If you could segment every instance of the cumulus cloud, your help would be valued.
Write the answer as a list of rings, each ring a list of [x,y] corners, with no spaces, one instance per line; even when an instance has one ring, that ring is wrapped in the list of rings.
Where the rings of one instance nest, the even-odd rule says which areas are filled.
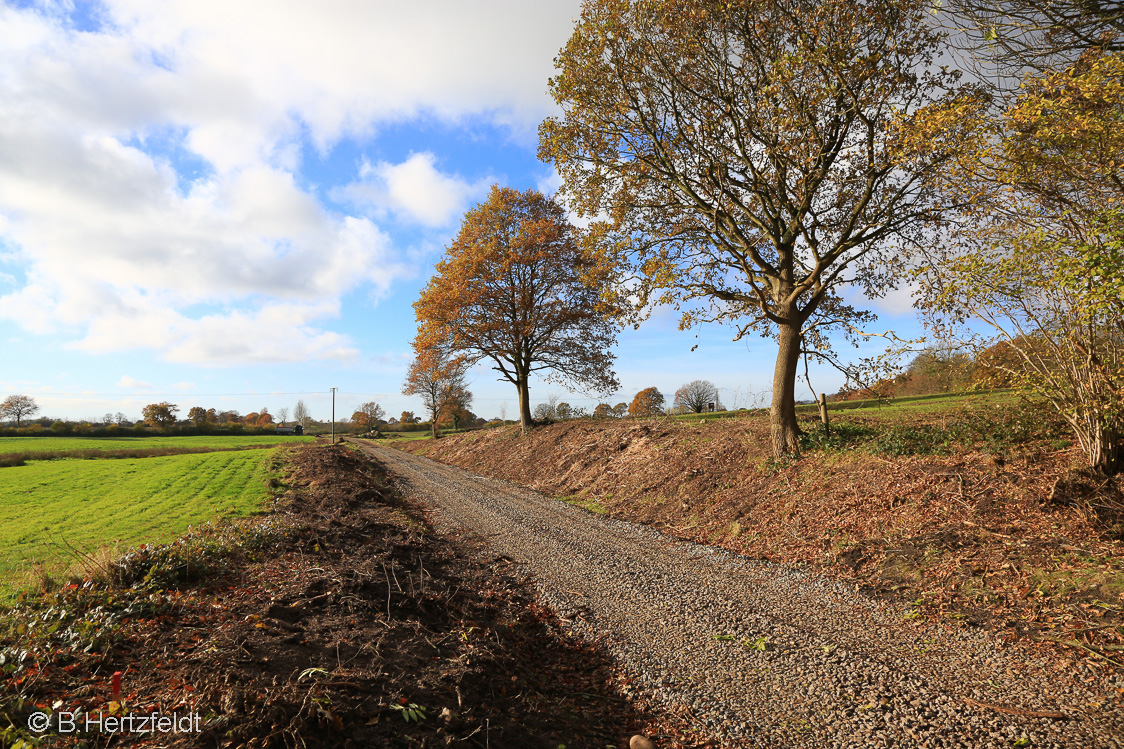
[[[453,122],[480,116],[530,132],[552,105],[543,90],[553,55],[564,41],[580,2],[526,3],[520,0],[410,4],[353,0],[278,0],[267,7],[213,0],[106,0],[99,9],[100,28],[82,32],[66,19],[70,3],[46,1],[28,8],[0,7],[0,244],[21,275],[0,278],[0,315],[37,334],[61,330],[77,335],[73,347],[99,353],[148,346],[170,361],[227,364],[319,358],[350,360],[358,354],[346,337],[327,330],[344,295],[361,288],[380,294],[409,271],[407,257],[375,222],[389,215],[428,227],[446,226],[487,184],[439,171],[434,153],[415,154],[401,164],[371,163],[351,186],[335,185],[364,209],[344,216],[324,206],[301,175],[301,154],[308,144],[325,150],[342,138],[370,138],[384,124],[421,116]]]
[[[393,212],[402,220],[415,222],[430,227],[444,227],[462,214],[472,200],[484,198],[493,179],[484,178],[471,183],[457,175],[444,174],[436,168],[436,155],[426,152],[412,155],[400,165],[381,162],[375,164],[363,163],[359,172],[359,180],[348,185],[340,191],[341,197],[356,205],[371,208],[378,214]]]
[[[138,380],[128,375],[123,375],[117,382],[117,387],[121,388],[134,390],[139,389],[149,389],[152,387],[149,383]]]
[[[155,54],[183,80],[182,90],[212,90],[217,98],[210,104],[184,93],[184,108],[242,113],[240,117],[208,118],[194,134],[200,151],[221,162],[220,150],[237,159],[237,152],[225,145],[242,134],[277,126],[294,113],[322,145],[346,134],[365,134],[382,122],[400,121],[423,112],[452,122],[471,114],[487,114],[495,119],[533,128],[552,106],[544,91],[546,79],[553,73],[553,58],[567,38],[580,9],[580,0],[529,3],[524,0],[434,0],[424,3],[359,0],[274,0],[263,13],[262,5],[211,0],[172,0],[155,5],[147,0],[108,0],[106,8],[117,28]]]

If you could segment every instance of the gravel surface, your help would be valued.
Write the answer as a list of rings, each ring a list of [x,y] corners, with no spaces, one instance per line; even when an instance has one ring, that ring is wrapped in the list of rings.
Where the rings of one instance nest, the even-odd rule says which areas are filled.
[[[629,687],[694,715],[726,747],[1037,747],[1124,748],[1124,679],[1091,685],[1001,644],[981,631],[947,629],[914,623],[901,605],[873,599],[819,575],[673,539],[644,526],[603,518],[529,490],[388,448],[364,447],[398,477],[403,491],[428,505],[439,532],[478,535],[495,551],[526,567],[543,597],[575,631],[601,642],[633,680]]]

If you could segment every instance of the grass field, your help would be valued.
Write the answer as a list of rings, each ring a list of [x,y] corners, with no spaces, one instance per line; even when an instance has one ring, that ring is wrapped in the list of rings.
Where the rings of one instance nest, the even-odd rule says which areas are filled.
[[[828,402],[829,414],[846,412],[893,421],[928,412],[946,411],[951,408],[963,406],[971,407],[999,405],[1018,402],[1021,396],[1013,391],[982,391],[978,392],[949,393],[900,397],[894,398]],[[679,420],[708,421],[720,419],[768,415],[768,407],[739,411],[724,411],[698,414],[694,413],[677,415],[672,417]],[[800,416],[818,415],[820,407],[816,404],[803,404],[795,407]]]
[[[48,452],[76,450],[98,450],[107,451],[142,448],[233,448],[257,445],[271,445],[314,440],[312,436],[210,435],[206,436],[169,436],[105,438],[75,437],[0,437],[0,454]]]
[[[0,469],[0,581],[0,592],[8,593],[37,564],[49,571],[59,571],[77,561],[68,544],[88,554],[105,545],[123,546],[172,540],[190,526],[222,517],[246,516],[264,508],[268,493],[267,482],[272,449],[206,453],[108,461],[80,460],[38,462],[23,466]]]
[[[852,412],[856,415],[870,416],[892,421],[930,413],[939,412],[962,407],[984,407],[1016,405],[1023,401],[1023,395],[1015,391],[1003,390],[910,396],[883,400],[866,400],[829,402],[828,407],[831,414],[838,412]],[[818,413],[818,405],[800,406],[802,413]]]

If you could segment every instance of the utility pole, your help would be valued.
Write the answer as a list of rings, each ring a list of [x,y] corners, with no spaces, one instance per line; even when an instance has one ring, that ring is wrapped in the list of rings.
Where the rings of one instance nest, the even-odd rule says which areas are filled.
[[[332,386],[331,390],[332,394],[332,417],[331,440],[331,444],[335,445],[335,395],[337,388]]]

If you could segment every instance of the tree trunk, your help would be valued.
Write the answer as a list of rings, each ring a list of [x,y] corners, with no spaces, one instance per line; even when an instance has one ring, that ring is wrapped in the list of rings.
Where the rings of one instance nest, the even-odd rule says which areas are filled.
[[[524,376],[517,384],[519,398],[520,420],[522,432],[527,433],[533,426],[529,401],[529,386],[526,378]]]
[[[1088,419],[1091,423],[1087,439],[1090,445],[1086,450],[1090,465],[1096,470],[1106,476],[1114,476],[1120,473],[1124,463],[1124,451],[1121,444],[1121,437],[1111,424],[1107,425],[1095,417]]]
[[[779,345],[773,381],[771,416],[770,424],[774,456],[779,458],[788,455],[795,456],[799,454],[799,430],[796,418],[794,393],[800,353],[800,337],[799,324],[780,325],[778,340]]]

